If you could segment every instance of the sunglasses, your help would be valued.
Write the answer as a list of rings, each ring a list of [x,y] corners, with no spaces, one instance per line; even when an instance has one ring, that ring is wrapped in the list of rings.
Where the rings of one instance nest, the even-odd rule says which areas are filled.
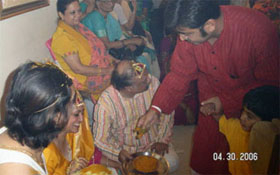
[[[133,61],[131,61],[132,65],[132,67],[134,70],[134,71],[140,80],[140,78],[142,78],[144,72],[146,67],[146,65],[142,63],[137,63]]]

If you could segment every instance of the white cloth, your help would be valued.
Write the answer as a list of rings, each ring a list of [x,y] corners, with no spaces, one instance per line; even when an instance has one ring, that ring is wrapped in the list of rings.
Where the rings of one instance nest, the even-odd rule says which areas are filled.
[[[113,10],[117,16],[119,23],[122,25],[126,24],[128,21],[127,17],[126,17],[122,7],[120,4],[117,3],[116,2]]]
[[[42,153],[42,158],[44,165],[45,170],[33,159],[28,155],[19,151],[4,149],[0,148],[0,164],[9,163],[16,163],[25,164],[29,166],[35,170],[36,171],[40,173],[40,175],[46,175],[48,174],[46,170],[46,165],[45,160],[43,155]],[[2,127],[0,130],[0,135],[8,129],[6,127]]]
[[[168,153],[166,154],[164,154],[164,158],[165,158],[169,165],[169,173],[171,173],[177,170],[179,165],[179,158],[177,154],[174,149],[172,144],[169,144],[169,146]]]

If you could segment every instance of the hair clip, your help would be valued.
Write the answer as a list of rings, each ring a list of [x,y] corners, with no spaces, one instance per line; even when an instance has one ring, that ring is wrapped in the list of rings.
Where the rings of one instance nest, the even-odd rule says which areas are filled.
[[[83,99],[81,95],[78,90],[75,90],[77,95],[76,98],[76,106],[78,107],[85,106]]]

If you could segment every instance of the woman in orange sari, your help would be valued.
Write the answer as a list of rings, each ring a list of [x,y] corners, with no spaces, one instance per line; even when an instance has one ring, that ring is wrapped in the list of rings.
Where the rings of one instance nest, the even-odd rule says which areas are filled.
[[[74,84],[77,89],[82,92],[83,97],[91,97],[92,101],[95,103],[98,98],[100,94],[110,83],[110,79],[113,68],[114,58],[108,54],[106,49],[102,41],[83,25],[80,23],[81,15],[82,15],[80,10],[79,1],[77,0],[57,0],[57,8],[58,14],[60,19],[55,33],[53,34],[51,46],[56,58],[62,69],[74,79]]]

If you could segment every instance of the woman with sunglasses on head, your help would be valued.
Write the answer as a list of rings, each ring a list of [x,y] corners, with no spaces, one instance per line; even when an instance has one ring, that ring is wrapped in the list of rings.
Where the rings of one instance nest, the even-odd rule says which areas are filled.
[[[18,174],[19,172],[23,175],[37,174],[44,175],[48,174],[46,169],[44,156],[42,154],[43,149],[48,146],[51,141],[56,137],[66,125],[68,120],[69,111],[71,111],[74,100],[72,97],[72,80],[68,78],[69,77],[56,67],[51,65],[32,62],[24,64],[16,69],[13,76],[11,86],[6,99],[6,109],[4,126],[0,130],[0,170],[1,174]]]

